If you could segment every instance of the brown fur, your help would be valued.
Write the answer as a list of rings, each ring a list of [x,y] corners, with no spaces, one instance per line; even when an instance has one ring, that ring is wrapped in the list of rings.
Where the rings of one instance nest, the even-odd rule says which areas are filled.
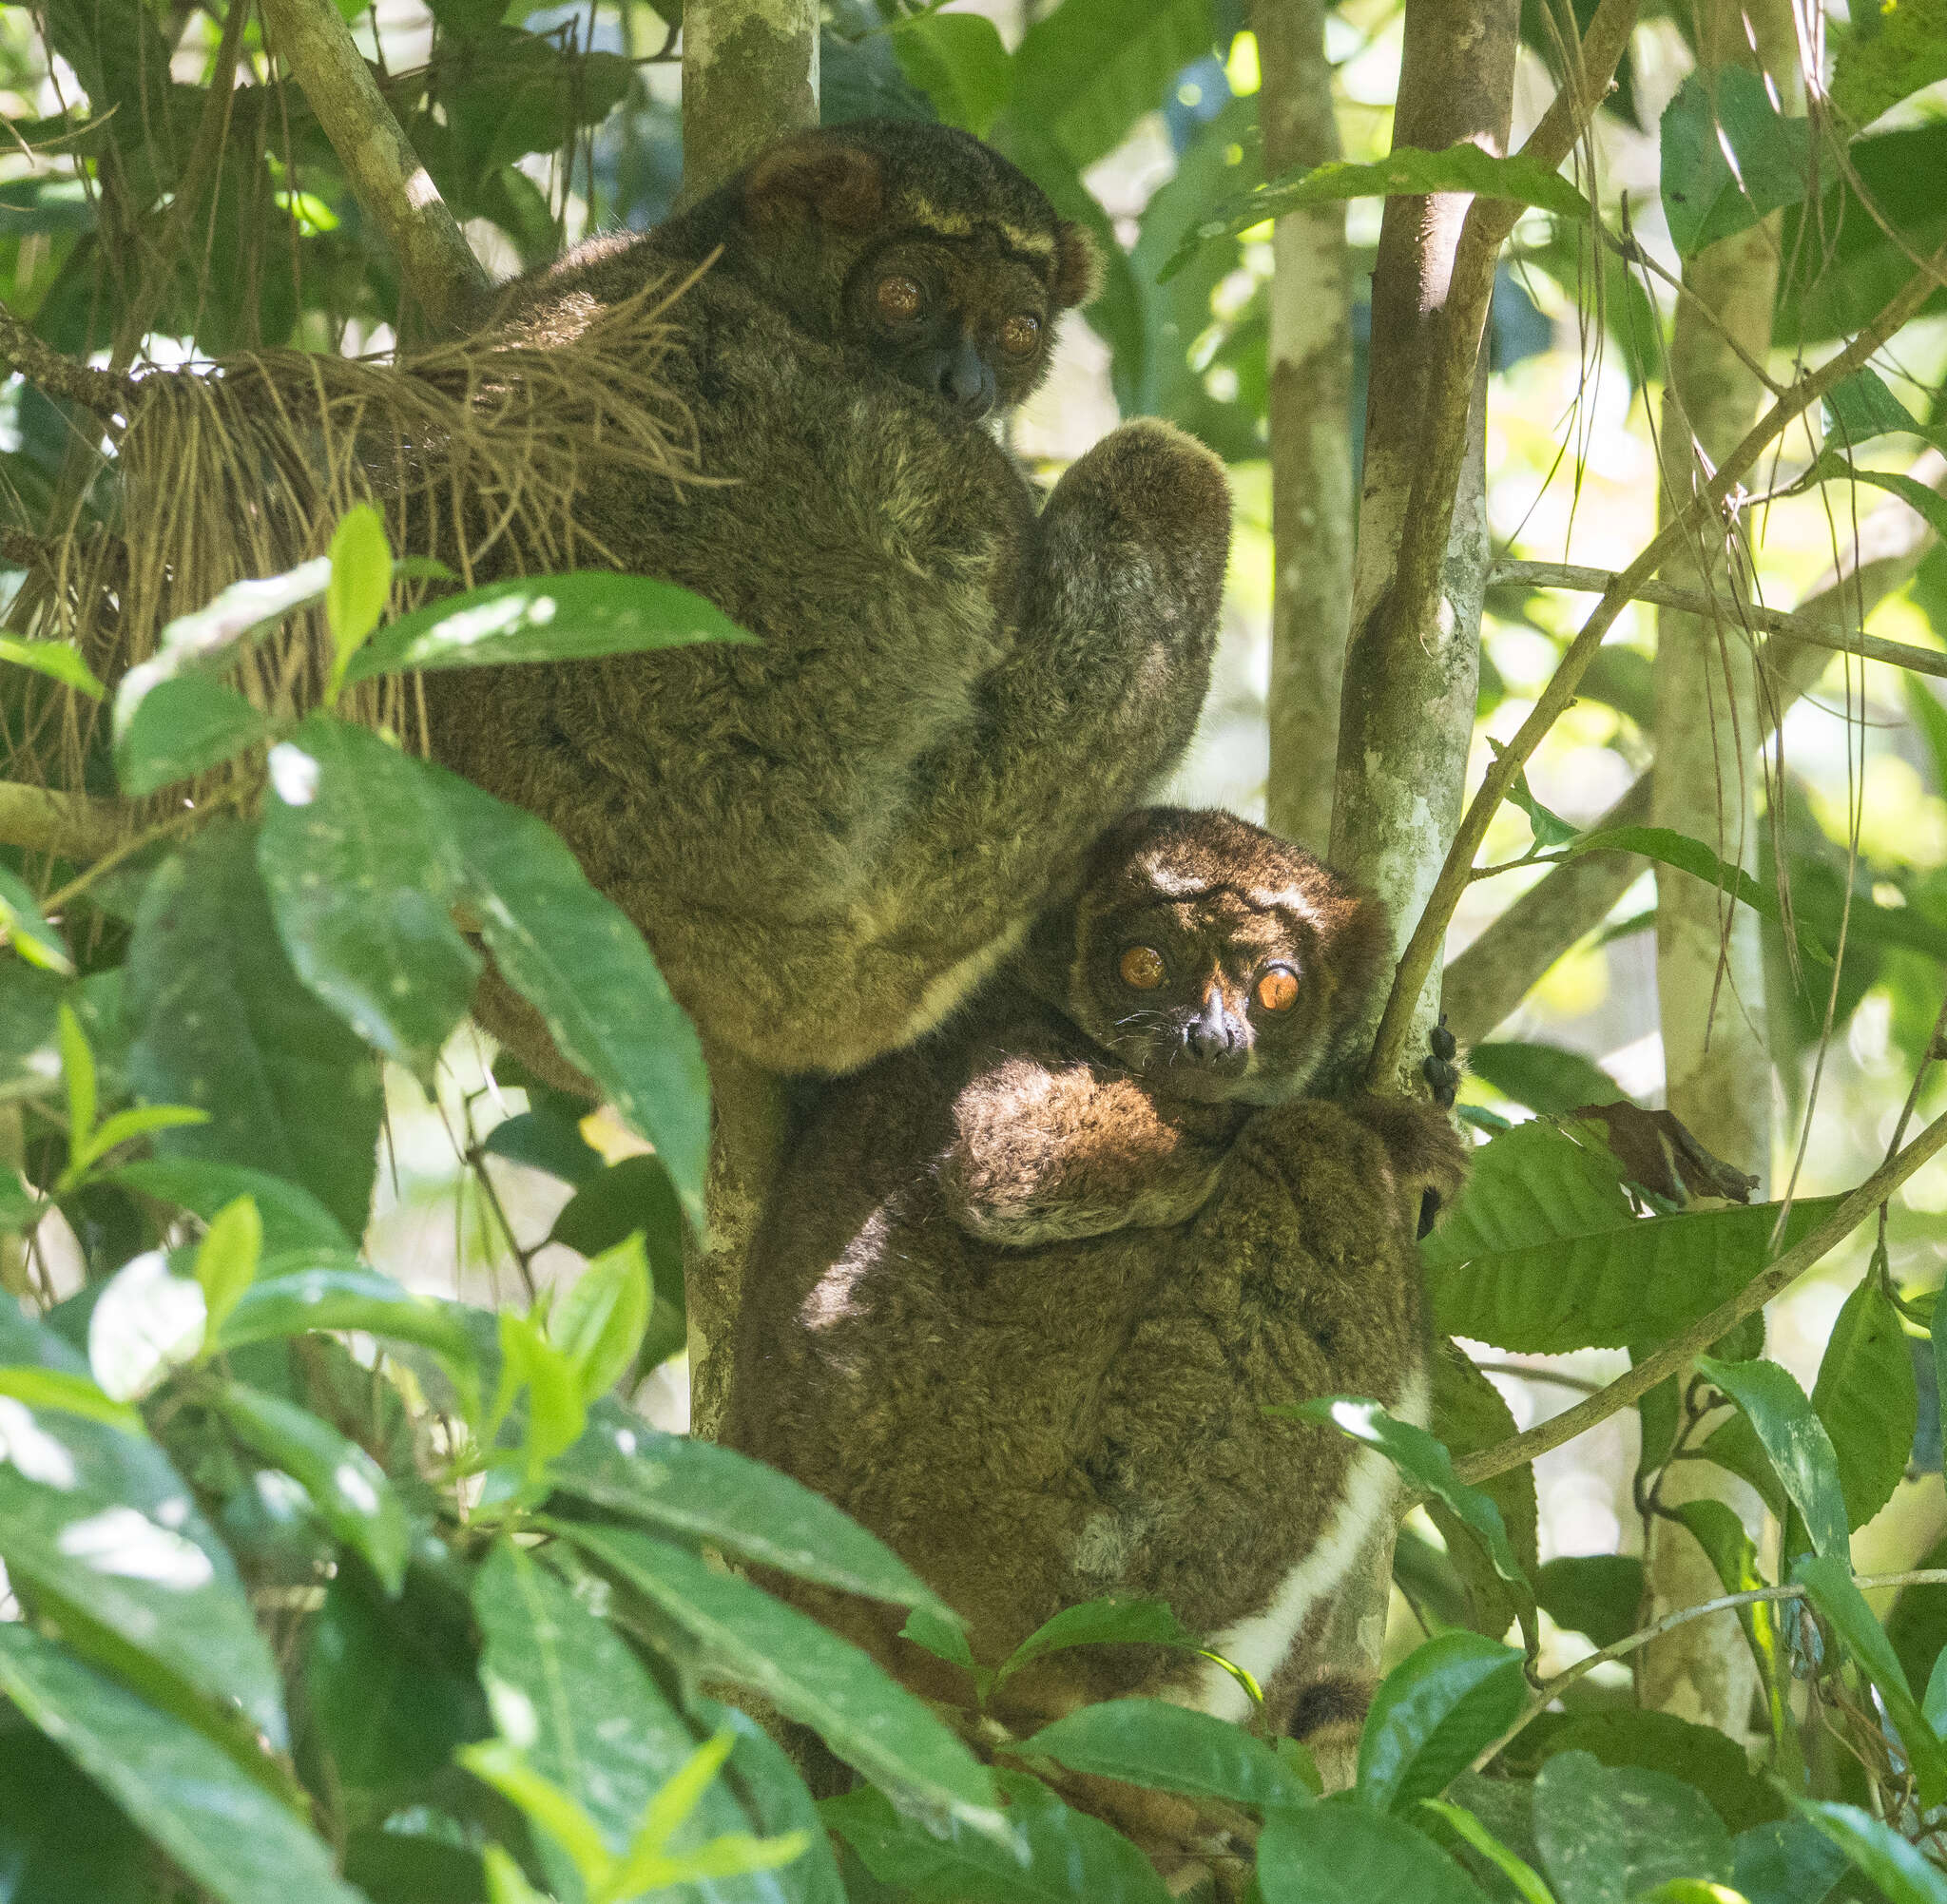
[[[1079,897],[1047,915],[1024,954],[947,1029],[824,1091],[784,1166],[751,1256],[726,1439],[817,1488],[892,1544],[971,1624],[974,1658],[992,1666],[1063,1606],[1113,1592],[1162,1597],[1192,1631],[1208,1637],[1260,1611],[1323,1529],[1346,1485],[1349,1444],[1329,1431],[1268,1420],[1262,1406],[1343,1392],[1398,1403],[1425,1363],[1415,1226],[1425,1190],[1450,1196],[1464,1171],[1464,1151],[1440,1113],[1426,1105],[1298,1095],[1327,1069],[1375,982],[1386,939],[1381,911],[1304,854],[1227,815],[1152,810],[1132,814],[1091,854]],[[1040,1716],[1082,1700],[1186,1687],[1202,1661],[1133,1645],[1060,1653],[1009,1682],[1007,1708]],[[1246,1056],[1198,1061],[1177,1034],[1270,958],[1291,962],[1304,994],[1288,1015],[1249,1017]],[[896,1637],[896,1612],[787,1587],[931,1695],[964,1697],[957,1674]],[[1137,1012],[1114,971],[1130,942],[1164,950],[1176,976]],[[1268,1687],[1282,1721],[1299,1702],[1309,1676],[1289,1659]]]
[[[972,351],[1003,404],[1019,401],[1044,375],[1055,317],[1088,288],[1087,242],[1013,167],[975,141],[942,127],[871,124],[795,136],[726,187],[644,240],[598,242],[507,293],[499,318],[516,340],[558,345],[643,283],[710,264],[673,310],[677,338],[659,373],[695,422],[700,467],[715,488],[588,472],[575,529],[614,566],[697,588],[760,637],[761,646],[689,646],[649,656],[424,677],[434,753],[450,767],[555,824],[597,884],[643,928],[675,993],[708,1035],[773,1070],[845,1070],[921,1035],[993,966],[1102,823],[1139,800],[1186,742],[1205,691],[1227,551],[1230,502],[1220,464],[1191,440],[1158,421],[1123,426],[1070,469],[1037,517],[1032,490],[985,428],[937,394],[936,363]],[[870,294],[888,270],[923,281],[939,322],[916,340],[875,332]],[[1020,311],[1044,319],[1042,347],[1024,364],[997,350],[998,326]]]

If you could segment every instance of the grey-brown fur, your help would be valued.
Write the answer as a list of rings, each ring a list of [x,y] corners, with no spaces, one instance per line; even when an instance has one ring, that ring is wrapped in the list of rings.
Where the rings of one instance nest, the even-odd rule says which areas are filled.
[[[971,1622],[974,1658],[991,1666],[1063,1606],[1110,1593],[1161,1596],[1196,1634],[1214,1637],[1257,1615],[1325,1535],[1347,1492],[1351,1445],[1330,1431],[1267,1420],[1261,1407],[1342,1392],[1412,1406],[1425,1369],[1416,1232],[1423,1193],[1451,1196],[1464,1170],[1464,1151],[1438,1110],[1417,1102],[1302,1097],[1377,982],[1387,941],[1381,911],[1303,853],[1228,815],[1152,809],[1132,814],[1092,851],[1077,899],[1050,911],[1026,950],[958,1018],[919,1046],[824,1088],[782,1169],[750,1259],[726,1438],[818,1489],[888,1541]],[[1189,1691],[1205,1663],[1150,1646],[1067,1651],[1010,1681],[1003,1707],[1036,1716],[1116,1693]],[[1256,1063],[1194,1054],[1178,1032],[1272,960],[1296,972],[1302,995],[1288,1011],[1242,1029]],[[896,1611],[787,1587],[928,1692],[964,1697],[955,1673],[898,1638]],[[1113,977],[1129,944],[1160,948],[1179,976],[1136,1014]],[[1263,1669],[1279,1720],[1290,1717],[1307,1678],[1301,1659],[1277,1658]]]
[[[1040,377],[1057,315],[1089,292],[1089,246],[1023,176],[976,141],[940,127],[867,124],[787,140],[732,183],[645,240],[602,240],[509,292],[499,320],[526,341],[565,342],[602,305],[721,255],[672,310],[680,340],[662,372],[698,428],[701,468],[719,487],[592,477],[575,524],[617,567],[695,587],[762,639],[762,646],[704,646],[604,661],[426,676],[433,750],[448,766],[549,819],[647,936],[674,991],[708,1035],[776,1071],[845,1070],[921,1035],[992,967],[1101,825],[1139,800],[1186,742],[1204,695],[1227,550],[1230,505],[1221,466],[1194,442],[1158,421],[1123,426],[1069,471],[1037,517],[1032,489],[975,416],[984,390],[960,407],[937,387],[942,367],[980,360],[1001,403],[1018,401]],[[889,267],[923,278],[941,323],[916,338],[877,335],[860,298]],[[1004,359],[996,327],[1024,311],[1044,320],[1033,361]]]

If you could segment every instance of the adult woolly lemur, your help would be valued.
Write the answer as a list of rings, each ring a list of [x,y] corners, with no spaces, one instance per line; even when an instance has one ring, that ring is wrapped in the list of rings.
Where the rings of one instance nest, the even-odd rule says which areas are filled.
[[[1037,517],[1032,490],[980,420],[1040,382],[1057,316],[1088,296],[1093,266],[1087,240],[1013,167],[970,136],[934,125],[869,122],[785,139],[739,178],[645,239],[598,241],[511,290],[500,317],[517,338],[564,343],[604,305],[715,260],[671,311],[679,341],[663,373],[697,427],[704,486],[592,476],[578,499],[575,529],[622,569],[678,581],[706,595],[762,641],[549,666],[427,675],[434,753],[475,782],[547,817],[647,936],[676,994],[706,1032],[774,1071],[845,1070],[933,1027],[1005,952],[1101,825],[1137,802],[1187,740],[1204,695],[1228,545],[1228,491],[1218,461],[1186,436],[1153,420],[1119,428],[1069,470]]]
[[[1451,1196],[1464,1171],[1464,1151],[1438,1109],[1420,1102],[1301,1095],[1329,1074],[1380,970],[1388,941],[1382,911],[1304,853],[1227,814],[1148,808],[1130,815],[1091,851],[1078,897],[1045,914],[1023,951],[959,1017],[920,1045],[829,1087],[783,1165],[750,1256],[726,1439],[825,1493],[890,1543],[971,1623],[974,1657],[991,1666],[1064,1606],[1110,1593],[1161,1596],[1193,1632],[1263,1681],[1274,1719],[1288,1721],[1305,1685],[1303,1644],[1395,1486],[1388,1466],[1328,1431],[1267,1419],[1262,1405],[1351,1392],[1424,1421],[1428,1386],[1416,1240],[1423,1195]],[[1114,1694],[1156,1691],[1241,1717],[1246,1697],[1224,1672],[1187,1654],[1132,1645],[1060,1652],[1009,1680],[1001,1700],[1032,1716]],[[789,1587],[925,1691],[964,1697],[956,1673],[897,1637],[898,1612]]]

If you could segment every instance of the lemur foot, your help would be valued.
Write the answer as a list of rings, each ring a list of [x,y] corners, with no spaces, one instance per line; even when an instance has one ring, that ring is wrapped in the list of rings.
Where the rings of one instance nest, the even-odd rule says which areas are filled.
[[[1447,1028],[1444,1013],[1438,1023],[1427,1035],[1432,1053],[1423,1061],[1422,1074],[1431,1090],[1435,1102],[1443,1109],[1451,1109],[1455,1101],[1462,1074],[1455,1061],[1457,1055],[1457,1042]]]

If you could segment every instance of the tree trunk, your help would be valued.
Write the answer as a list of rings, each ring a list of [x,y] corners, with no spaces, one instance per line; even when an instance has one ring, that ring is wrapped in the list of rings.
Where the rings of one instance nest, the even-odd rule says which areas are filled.
[[[1489,559],[1484,490],[1484,365],[1447,364],[1448,398],[1468,402],[1467,435],[1443,561],[1417,566],[1437,579],[1418,599],[1397,579],[1410,536],[1428,532],[1409,509],[1443,350],[1455,347],[1446,310],[1468,199],[1464,194],[1388,199],[1373,284],[1373,346],[1350,645],[1345,664],[1331,831],[1332,863],[1385,897],[1393,913],[1396,950],[1403,946],[1441,867],[1459,814],[1477,689],[1479,622]],[[1394,143],[1434,148],[1468,139],[1504,154],[1510,130],[1518,7],[1506,0],[1485,7],[1446,0],[1409,0]],[[1326,1647],[1335,1667],[1370,1674],[1378,1667],[1390,1587],[1393,1529],[1388,1522],[1369,1545],[1338,1605]],[[1421,999],[1422,1031],[1437,1011],[1437,972]],[[1321,1766],[1333,1784],[1350,1783],[1351,1765]],[[1425,1053],[1421,1038],[1404,1066],[1410,1076]]]
[[[1714,1154],[1765,1182],[1770,1171],[1772,1087],[1764,1032],[1763,957],[1756,915],[1694,876],[1658,868],[1657,986],[1668,1106]],[[1650,803],[1651,823],[1702,837],[1725,861],[1754,870],[1760,837],[1751,753],[1762,729],[1757,668],[1749,644],[1733,625],[1661,609],[1654,672],[1657,769]],[[1777,275],[1776,221],[1712,245],[1687,262],[1674,330],[1661,427],[1663,513],[1672,514],[1729,454],[1755,418],[1763,388],[1739,353],[1762,362],[1769,348]],[[1686,1625],[1637,1654],[1636,1680],[1642,1704],[1744,1737],[1758,1676],[1734,1615]],[[1751,57],[1745,31],[1755,28],[1763,59],[1789,101],[1797,69],[1791,15],[1781,0],[1699,0],[1700,67],[1706,75]],[[1687,1529],[1656,1515],[1646,1526],[1646,1621],[1721,1591],[1715,1569]],[[1706,523],[1695,541],[1662,570],[1665,581],[1733,595],[1739,587],[1716,525]],[[1660,1497],[1668,1502],[1714,1494],[1746,1515],[1758,1510],[1750,1490],[1700,1464],[1683,1464],[1665,1473]]]
[[[1352,368],[1349,271],[1343,206],[1331,204],[1298,211],[1277,221],[1273,234],[1274,275],[1269,290],[1269,430],[1275,567],[1268,702],[1269,757],[1265,815],[1271,830],[1322,854],[1329,844],[1337,733],[1351,596],[1354,540],[1350,397]],[[1259,111],[1267,178],[1341,157],[1323,39],[1325,10],[1320,0],[1257,0],[1252,15],[1260,54]]]
[[[741,170],[760,149],[786,132],[819,124],[818,0],[690,0],[684,16],[683,118],[684,170],[679,203],[687,203]],[[723,1420],[732,1373],[731,1338],[742,1288],[743,1259],[780,1155],[784,1130],[784,1083],[736,1055],[706,1047],[713,1094],[713,1133],[706,1200],[708,1229],[685,1263],[692,1433],[713,1438]]]

